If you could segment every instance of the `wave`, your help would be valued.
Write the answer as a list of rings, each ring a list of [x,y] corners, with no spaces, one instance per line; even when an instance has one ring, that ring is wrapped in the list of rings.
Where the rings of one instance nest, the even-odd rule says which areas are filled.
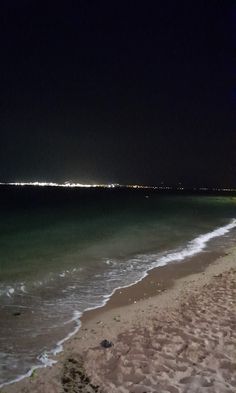
[[[45,286],[46,284],[51,283],[58,280],[58,278],[60,279],[64,279],[75,274],[76,273],[81,272],[84,270],[83,267],[73,268],[69,270],[67,269],[55,274],[50,274],[42,280],[38,280],[30,284],[25,282],[18,283],[11,285],[13,286],[1,284],[0,287],[0,297],[5,297],[12,298],[15,296],[24,294],[28,294],[29,297],[31,292],[33,288],[34,289]]]
[[[215,238],[223,236],[236,227],[236,219],[232,219],[227,225],[217,228],[210,232],[200,235],[189,242],[183,247],[177,250],[169,251],[160,257],[160,254],[139,255],[134,258],[129,260],[129,265],[125,267],[131,271],[136,269],[136,267],[143,261],[147,262],[142,267],[142,271],[139,270],[140,275],[137,279],[130,282],[128,284],[117,286],[111,290],[109,294],[105,294],[100,298],[100,302],[96,305],[86,308],[83,312],[79,311],[74,311],[73,317],[65,323],[75,322],[76,325],[73,331],[69,333],[66,337],[59,341],[52,350],[42,353],[36,359],[41,362],[41,364],[31,367],[28,372],[12,380],[0,384],[0,388],[7,385],[17,382],[31,375],[33,371],[37,369],[51,366],[57,362],[53,357],[62,352],[64,343],[77,333],[80,328],[81,324],[80,320],[83,313],[90,310],[103,307],[115,292],[117,290],[129,287],[139,282],[148,275],[149,271],[155,268],[167,265],[168,263],[180,261],[193,256],[203,251],[206,247],[209,241]],[[108,265],[115,266],[115,262],[111,260],[107,260],[104,262]],[[8,292],[11,296],[13,293],[12,288],[8,288]],[[25,288],[22,284],[21,290],[25,292]],[[65,274],[61,274],[59,277],[64,278]],[[123,273],[127,272],[126,268]],[[118,274],[116,272],[112,274]],[[110,277],[110,278],[112,282],[112,277]],[[111,274],[112,272],[107,273]]]
[[[229,224],[225,225],[205,234],[199,236],[194,239],[188,243],[186,247],[179,251],[175,252],[168,253],[168,255],[162,257],[158,262],[157,266],[163,266],[170,262],[175,261],[179,261],[185,259],[186,257],[190,257],[201,252],[202,251],[206,248],[207,244],[211,239],[225,235],[227,233],[232,229],[236,227],[236,219],[232,219],[232,220]]]

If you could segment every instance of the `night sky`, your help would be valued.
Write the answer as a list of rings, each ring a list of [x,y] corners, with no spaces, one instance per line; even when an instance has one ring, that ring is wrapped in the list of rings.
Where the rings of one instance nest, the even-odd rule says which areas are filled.
[[[235,2],[227,0],[183,1],[76,0],[72,1],[0,0],[0,130],[1,134],[0,155],[0,181],[66,181],[87,182],[161,184],[176,185],[180,182],[187,186],[236,186],[236,133],[235,126],[236,84],[235,79],[236,7]]]

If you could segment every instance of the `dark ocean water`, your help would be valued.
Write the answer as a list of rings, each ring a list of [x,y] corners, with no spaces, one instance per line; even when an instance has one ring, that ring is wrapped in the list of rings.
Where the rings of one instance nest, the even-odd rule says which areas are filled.
[[[63,340],[79,327],[79,317],[84,310],[96,307],[105,303],[115,288],[131,284],[141,279],[149,269],[168,263],[173,263],[205,250],[228,247],[234,242],[236,231],[236,198],[229,196],[166,194],[148,190],[96,189],[68,189],[1,186],[0,191],[0,298],[1,302],[0,323],[0,385],[25,374],[33,366],[43,366],[51,363],[50,356],[62,349]]]

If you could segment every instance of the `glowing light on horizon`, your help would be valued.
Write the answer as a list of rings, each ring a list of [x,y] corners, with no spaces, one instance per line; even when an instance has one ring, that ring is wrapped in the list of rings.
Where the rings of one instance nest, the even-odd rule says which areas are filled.
[[[53,187],[95,187],[98,185],[93,185],[77,183],[67,183],[69,182],[64,183],[46,182],[40,182],[37,181],[33,182],[14,182],[4,183],[0,183],[2,185],[6,185],[25,186],[33,186],[48,187],[46,186]]]
[[[73,183],[67,182],[63,183],[49,182],[40,182],[36,181],[34,182],[9,182],[5,183],[0,181],[0,185],[24,186],[28,186],[47,187],[53,187],[74,188],[94,188],[98,187],[113,188],[118,187],[137,188],[159,188],[154,186],[136,185],[121,185],[117,183],[105,184],[91,184]]]
[[[153,186],[134,184],[120,184],[116,183],[106,184],[90,184],[63,182],[65,183],[47,182],[43,182],[35,181],[33,182],[0,182],[0,185],[21,186],[51,187],[72,188],[120,188],[143,189],[166,190],[175,190],[179,191],[188,190],[188,188],[180,187],[162,186],[164,185],[158,186]],[[236,192],[236,188],[224,188],[216,187],[212,188],[202,187],[195,187],[191,190],[198,191],[211,191]]]

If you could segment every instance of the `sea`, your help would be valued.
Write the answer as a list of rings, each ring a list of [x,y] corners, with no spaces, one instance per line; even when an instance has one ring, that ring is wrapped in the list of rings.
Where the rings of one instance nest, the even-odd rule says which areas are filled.
[[[105,304],[116,289],[131,285],[144,278],[149,270],[170,263],[178,263],[194,255],[215,250],[223,251],[234,245],[236,237],[236,196],[229,194],[209,194],[185,192],[164,192],[148,189],[102,189],[14,186],[0,186],[0,387],[31,374],[34,369],[52,365],[56,360],[54,355],[62,351],[64,342],[80,329],[80,317],[86,310],[93,309]]]

